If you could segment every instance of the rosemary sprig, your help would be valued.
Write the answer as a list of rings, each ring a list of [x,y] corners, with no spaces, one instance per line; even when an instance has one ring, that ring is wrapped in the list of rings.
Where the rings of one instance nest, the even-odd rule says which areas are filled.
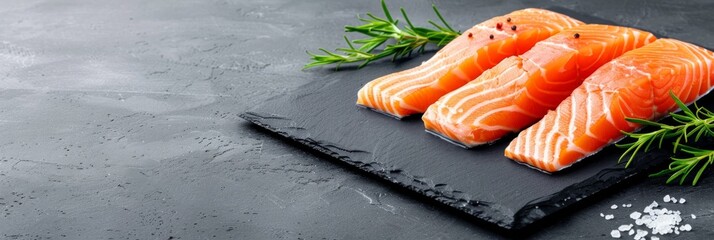
[[[679,99],[670,91],[670,95],[681,110],[681,113],[669,113],[673,120],[679,124],[671,125],[641,119],[629,118],[625,120],[645,126],[652,126],[659,129],[644,133],[629,133],[625,132],[626,136],[636,139],[634,142],[623,144],[617,144],[618,147],[627,148],[618,161],[621,161],[625,156],[630,155],[626,167],[631,163],[637,153],[641,151],[649,151],[653,144],[657,141],[657,148],[661,148],[665,139],[670,140],[675,138],[673,152],[681,151],[693,156],[686,158],[671,157],[673,162],[669,164],[668,168],[650,176],[662,176],[668,174],[672,174],[667,181],[668,184],[680,177],[680,185],[684,182],[686,178],[693,169],[699,166],[699,170],[692,183],[693,185],[697,183],[702,173],[714,160],[714,150],[710,150],[695,148],[681,143],[687,143],[692,137],[695,142],[706,136],[714,137],[714,113],[706,108],[700,107],[694,104],[695,111],[691,110]],[[705,164],[700,165],[701,161]]]
[[[680,177],[679,184],[682,185],[687,177],[697,166],[699,169],[694,177],[692,181],[692,185],[696,185],[704,171],[708,166],[714,163],[714,150],[702,149],[680,144],[679,149],[684,152],[693,156],[686,158],[680,158],[672,157],[673,162],[669,164],[668,168],[649,176],[656,177],[670,175],[670,176],[665,183],[670,183]]]
[[[314,54],[308,51],[312,61],[304,66],[304,69],[325,65],[333,64],[337,64],[336,68],[345,63],[363,62],[358,67],[360,68],[376,60],[391,56],[393,61],[399,58],[410,56],[414,51],[423,52],[428,43],[433,43],[440,47],[445,45],[460,35],[460,32],[453,29],[444,19],[434,4],[432,6],[433,10],[440,20],[443,26],[431,20],[427,21],[437,29],[414,26],[408,17],[404,9],[400,7],[400,11],[407,25],[402,29],[398,26],[399,20],[393,18],[387,7],[386,3],[382,0],[381,4],[384,12],[385,18],[381,18],[369,13],[366,14],[367,18],[359,17],[357,18],[365,24],[358,26],[345,26],[345,32],[354,32],[363,34],[368,37],[351,41],[344,35],[348,48],[339,48],[332,52],[322,48],[318,49],[325,55]],[[386,45],[382,51],[375,50],[384,44],[392,38],[396,43]]]

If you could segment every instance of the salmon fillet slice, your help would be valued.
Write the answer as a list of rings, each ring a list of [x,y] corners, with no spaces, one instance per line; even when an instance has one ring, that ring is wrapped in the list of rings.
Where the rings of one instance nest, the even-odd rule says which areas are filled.
[[[423,112],[428,106],[445,94],[460,87],[480,75],[483,71],[492,67],[508,56],[520,54],[528,50],[536,43],[564,29],[583,24],[582,22],[561,14],[546,10],[530,8],[512,12],[503,16],[498,16],[474,26],[455,39],[440,50],[429,60],[414,68],[380,77],[369,82],[359,90],[357,104],[399,118]]]
[[[509,57],[468,84],[444,96],[429,108],[422,117],[427,130],[466,147],[471,147],[495,141],[509,133],[519,131],[541,119],[548,111],[556,108],[561,101],[570,95],[573,90],[581,84],[583,80],[599,67],[626,52],[643,46],[655,40],[654,34],[630,28],[606,25],[589,24],[567,29],[537,44],[530,50],[522,55]]]
[[[578,88],[553,111],[549,111],[542,120],[520,133],[510,144],[504,152],[507,157],[548,172],[558,171],[571,165],[587,156],[591,155],[608,145],[623,138],[622,131],[630,132],[639,129],[639,125],[626,121],[626,117],[653,120],[658,120],[678,108],[676,104],[670,96],[670,91],[688,105],[710,91],[714,82],[713,53],[703,48],[673,39],[660,39],[650,44],[629,52],[601,67],[585,80]]]

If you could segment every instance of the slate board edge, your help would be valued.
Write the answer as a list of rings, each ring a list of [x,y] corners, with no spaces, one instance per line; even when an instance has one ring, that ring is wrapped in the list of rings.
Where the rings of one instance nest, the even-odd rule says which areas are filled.
[[[319,144],[315,140],[296,137],[286,132],[273,127],[269,124],[259,121],[265,119],[264,115],[255,112],[247,111],[238,116],[262,128],[278,135],[290,141],[296,142],[304,146],[317,151],[339,161],[347,164],[362,172],[372,175],[380,179],[385,180],[401,188],[405,188],[422,196],[433,200],[446,206],[467,214],[487,223],[495,225],[500,228],[509,230],[514,229],[514,225],[513,216],[509,216],[496,209],[483,204],[456,197],[452,194],[446,193],[433,188],[419,188],[415,185],[408,185],[396,179],[394,175],[398,175],[413,182],[421,182],[416,177],[402,172],[389,172],[382,169],[377,169],[366,163],[359,161],[352,161],[349,157],[341,155],[339,153]],[[469,207],[459,206],[457,202],[466,202]],[[489,216],[500,216],[500,218],[486,217]],[[283,118],[279,118],[283,120],[290,120]],[[457,189],[451,192],[458,192]]]
[[[563,210],[583,200],[609,190],[629,180],[639,176],[648,169],[661,163],[663,161],[645,161],[649,164],[638,164],[629,168],[610,168],[604,169],[597,174],[581,182],[568,186],[554,195],[547,196],[526,205],[511,216],[505,214],[496,208],[480,202],[456,197],[454,192],[461,192],[455,189],[448,192],[429,187],[420,188],[416,185],[409,185],[399,180],[395,176],[409,180],[413,183],[421,182],[416,177],[402,172],[392,172],[382,169],[377,169],[370,164],[359,161],[353,161],[347,156],[342,155],[328,147],[320,145],[318,141],[308,138],[301,138],[272,126],[262,121],[268,119],[277,119],[290,122],[288,118],[271,116],[249,111],[238,116],[268,131],[276,134],[289,141],[295,142],[355,168],[360,171],[371,175],[416,193],[422,196],[459,211],[486,223],[492,224],[504,230],[518,230],[525,229],[552,214]],[[636,158],[636,163],[640,159],[661,159],[661,157],[651,156],[658,151],[653,151],[646,154],[642,154]],[[586,190],[591,188],[599,189],[598,191]],[[611,174],[620,177],[610,177]]]
[[[647,176],[647,173],[656,167],[664,166],[668,159],[668,151],[658,151],[654,150],[644,153],[640,153],[633,159],[633,163],[627,168],[624,167],[624,162],[618,164],[611,168],[607,168],[602,170],[593,176],[585,180],[571,185],[564,188],[555,194],[543,197],[526,205],[514,215],[514,219],[522,219],[524,220],[514,222],[513,229],[525,229],[543,219],[568,209],[581,202],[592,199],[614,189],[625,185],[630,182]]]

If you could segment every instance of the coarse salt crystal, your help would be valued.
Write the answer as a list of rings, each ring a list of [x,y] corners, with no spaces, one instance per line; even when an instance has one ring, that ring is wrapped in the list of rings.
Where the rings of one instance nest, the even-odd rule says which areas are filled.
[[[645,213],[649,213],[652,212],[652,209],[659,206],[657,202],[655,201],[654,200],[651,204],[644,208],[643,212]]]
[[[637,231],[636,235],[634,237],[635,240],[639,240],[645,237],[648,233],[647,231],[638,229],[635,231]]]
[[[610,234],[612,238],[620,238],[621,236],[620,232],[616,230],[612,230]]]
[[[638,221],[642,224],[637,224],[640,225],[648,225],[652,223],[653,219],[651,215],[645,215],[638,219]]]
[[[628,224],[620,225],[617,229],[611,231],[612,238],[620,238],[626,233],[631,236],[634,235],[634,240],[645,240],[649,234],[651,240],[660,240],[655,235],[665,235],[673,233],[678,235],[680,232],[691,231],[693,227],[689,224],[680,225],[683,219],[680,211],[672,210],[663,207],[659,208],[660,207],[657,201],[654,201],[644,208],[643,212],[635,211],[630,213],[629,217],[634,220],[634,225],[647,227],[643,229],[635,229],[633,224]],[[663,197],[663,201],[667,203],[675,203],[684,204],[687,200],[683,198],[675,198],[668,194]],[[614,218],[614,214],[608,214],[600,213],[600,216],[605,218],[606,220],[610,220]],[[610,208],[614,210],[621,206],[618,204],[613,204]],[[631,207],[632,204],[621,204],[622,208]],[[690,213],[691,219],[696,219],[696,215]]]
[[[635,220],[639,219],[642,215],[640,212],[636,211],[634,213],[633,211],[630,215],[630,218]]]
[[[653,220],[645,225],[649,228],[653,230],[653,234],[664,234],[671,233],[682,220],[679,211],[666,211],[668,210],[663,211],[655,210],[652,215],[647,215]]]
[[[618,227],[618,230],[623,232],[631,230],[633,226],[634,225],[631,224],[627,225],[622,225]]]

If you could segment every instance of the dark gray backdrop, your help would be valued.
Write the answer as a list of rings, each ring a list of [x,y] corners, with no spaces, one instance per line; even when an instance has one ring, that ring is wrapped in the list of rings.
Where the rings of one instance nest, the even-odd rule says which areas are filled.
[[[342,46],[342,26],[355,23],[355,14],[380,11],[378,1],[297,1],[279,0],[257,1],[109,1],[30,0],[0,2],[0,186],[0,237],[10,239],[303,239],[386,238],[409,239],[499,238],[504,237],[466,219],[431,205],[367,177],[303,151],[254,128],[236,115],[274,96],[285,95],[302,84],[323,79],[332,72],[328,69],[300,71],[307,58],[303,51]],[[686,213],[698,213],[697,220],[687,220],[695,229],[680,238],[702,238],[714,235],[712,198],[714,181],[710,176],[696,187],[662,186],[663,179],[647,179],[611,196],[585,204],[535,233],[532,238],[559,239],[606,237],[610,230],[627,222],[627,210],[609,210],[611,204],[631,203],[640,209],[667,194],[688,198],[688,203],[674,207]],[[591,12],[596,16],[641,27],[706,46],[714,37],[711,16],[712,3],[701,1],[557,1],[562,7]],[[503,13],[490,11],[502,4],[514,9],[554,3],[535,1],[436,1],[456,29],[465,29],[483,19]],[[389,1],[390,6],[404,6],[415,21],[432,17],[430,2]],[[614,220],[606,221],[598,216],[600,212],[617,214]]]

